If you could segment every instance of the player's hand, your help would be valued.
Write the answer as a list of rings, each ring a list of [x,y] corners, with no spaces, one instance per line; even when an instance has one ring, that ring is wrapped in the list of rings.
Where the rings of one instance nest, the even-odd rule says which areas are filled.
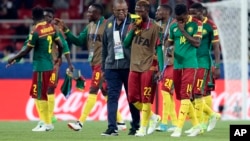
[[[179,29],[181,30],[179,31],[185,31],[184,26],[185,28],[185,23],[180,21],[176,22],[179,24],[177,24]]]
[[[64,31],[66,31],[68,28],[64,22],[65,21],[60,20],[62,19],[56,18],[54,20],[56,25],[61,29]]]
[[[173,46],[169,46],[171,47],[167,47],[166,52],[166,56],[168,57],[172,57],[173,51]]]
[[[7,68],[14,64],[16,61],[14,58],[9,58],[7,62],[6,68]]]
[[[74,69],[74,67],[71,63],[70,65],[69,63],[68,68],[72,73]]]
[[[214,78],[215,79],[219,79],[220,77],[220,68],[214,68],[213,74]]]
[[[137,26],[136,23],[132,23],[130,26],[131,31],[132,30],[136,30]]]
[[[59,65],[60,67],[62,63],[62,59],[60,58],[56,58],[58,59],[54,60],[54,65]]]
[[[153,75],[153,83],[157,83],[159,80],[161,74],[159,70],[157,73],[156,71]]]

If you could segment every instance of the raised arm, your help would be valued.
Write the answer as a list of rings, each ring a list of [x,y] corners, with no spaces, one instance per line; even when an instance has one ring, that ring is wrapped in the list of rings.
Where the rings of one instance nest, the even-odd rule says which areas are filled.
[[[185,38],[194,46],[198,48],[200,46],[201,40],[202,34],[201,36],[202,32],[202,25],[198,25],[197,33],[196,33],[192,36],[191,36],[186,32],[184,28],[185,24],[184,22],[178,22],[178,27],[182,33]]]

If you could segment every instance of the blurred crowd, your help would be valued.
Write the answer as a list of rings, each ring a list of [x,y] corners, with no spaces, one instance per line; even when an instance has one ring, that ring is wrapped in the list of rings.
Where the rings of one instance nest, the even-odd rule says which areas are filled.
[[[14,52],[20,50],[29,32],[30,28],[30,24],[27,22],[23,22],[9,23],[5,21],[7,20],[20,19],[25,21],[31,19],[31,8],[35,6],[39,5],[43,7],[54,7],[56,14],[55,12],[56,17],[63,19],[86,19],[86,11],[91,3],[97,2],[102,3],[105,9],[105,13],[104,14],[107,19],[112,13],[112,0],[0,0],[0,59],[6,54],[2,53],[11,47]],[[208,2],[219,1],[217,0],[150,0],[151,6],[150,17],[154,19],[154,14],[159,4],[168,3],[172,8],[178,3],[185,3],[186,5],[190,5],[194,2]],[[127,0],[129,7],[129,12],[134,13],[134,11],[136,0]],[[82,27],[78,27],[77,31],[81,31],[84,25],[80,26]]]

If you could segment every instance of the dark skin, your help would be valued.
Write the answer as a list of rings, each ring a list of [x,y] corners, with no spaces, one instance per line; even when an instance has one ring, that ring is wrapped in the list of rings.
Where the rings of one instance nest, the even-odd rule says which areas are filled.
[[[188,21],[189,15],[187,14],[181,14],[183,15],[179,15],[177,16],[176,14],[176,19],[178,24],[177,24],[179,29],[187,40],[194,46],[197,47],[201,46],[200,45],[200,38],[196,37],[193,37],[188,34],[185,30],[185,26],[187,21]]]
[[[47,23],[52,23],[54,18],[54,14],[50,12],[46,11],[44,17],[45,15],[45,21],[49,22]],[[70,54],[68,53],[64,55],[66,56],[65,57],[68,63],[68,67],[69,66],[68,68],[71,69],[69,70],[73,72],[73,70],[74,68],[72,63],[70,59]],[[56,29],[59,33],[60,31],[60,30],[58,26],[55,26]],[[61,64],[61,58],[59,64],[60,66]]]
[[[93,6],[89,6],[87,13],[87,15],[89,22],[98,22],[101,17],[102,17],[101,13],[98,9]],[[68,28],[66,25],[61,19],[56,18],[54,19],[56,23],[56,25],[59,25],[57,26],[62,27],[63,31],[66,31]]]
[[[87,14],[87,16],[89,20],[89,22],[93,22],[91,21],[95,22],[99,21],[99,20],[102,16],[99,10],[92,6],[89,6]]]
[[[161,22],[166,23],[171,15],[169,11],[169,10],[166,9],[160,6],[158,6],[156,13],[156,17],[155,17],[157,21],[163,21]]]
[[[119,25],[124,21],[128,14],[128,7],[126,2],[114,2],[113,5],[113,13],[116,19],[117,24]]]
[[[149,14],[148,16],[149,12],[145,7],[140,5],[136,5],[135,9],[135,13],[141,17],[142,18],[142,22],[148,22],[149,20]],[[140,27],[134,23],[132,24],[131,25],[131,30],[135,30],[138,26],[139,29]]]
[[[29,53],[33,48],[32,46],[26,45],[28,46],[24,49],[20,51],[14,56],[12,58],[8,59],[8,64],[5,66],[8,67],[15,63],[17,58],[18,59],[19,59],[23,57]],[[55,64],[59,62],[61,58],[62,54],[62,50],[63,46],[61,42],[61,40],[56,40],[54,41],[58,47],[58,55],[56,61],[55,59]],[[34,24],[36,24],[40,22],[42,22],[45,20],[34,20]]]
[[[201,21],[205,21],[203,20],[207,17],[203,15],[205,14],[204,13],[203,9],[199,9],[191,8],[190,7],[189,12],[192,16],[193,14],[193,16]],[[215,62],[216,64],[220,64],[220,49],[219,45],[220,46],[219,42],[216,42],[212,43],[212,45],[214,50]],[[220,77],[220,70],[219,68],[215,68],[214,72],[213,73],[214,78],[217,79]]]

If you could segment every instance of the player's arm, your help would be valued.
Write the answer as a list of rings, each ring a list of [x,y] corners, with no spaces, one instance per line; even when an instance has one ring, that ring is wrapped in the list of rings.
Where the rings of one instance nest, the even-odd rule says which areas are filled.
[[[69,29],[65,30],[65,35],[67,38],[67,40],[71,42],[77,46],[81,46],[80,47],[86,44],[87,43],[88,29],[86,26],[83,31],[80,33],[78,37],[74,36],[70,30]]]
[[[57,59],[61,59],[63,50],[63,45],[61,39],[60,39],[58,31],[56,29],[56,31],[53,37],[54,42],[58,47],[58,54]]]
[[[171,26],[169,31],[169,35],[167,40],[164,45],[165,48],[166,46],[166,54],[168,57],[172,57],[172,54],[174,42],[174,37],[173,26]]]
[[[219,78],[220,76],[220,53],[221,55],[219,40],[218,31],[216,25],[212,25],[213,30],[212,39],[213,39],[212,41],[213,51],[214,49],[215,64],[214,63],[215,69],[214,74],[215,78]]]
[[[85,27],[83,31],[82,31],[78,37],[74,36],[72,33],[63,21],[57,18],[53,19],[56,21],[56,25],[58,25],[64,32],[67,39],[67,40],[71,42],[77,46],[82,46],[86,44],[87,43],[88,31],[88,26]]]
[[[161,35],[157,34],[154,36],[158,36],[156,43],[156,51],[158,62],[160,72],[162,72],[163,71],[164,63],[163,51],[162,46],[162,42],[160,40],[160,36]],[[161,32],[161,28],[159,26],[158,30],[159,29],[158,33],[161,33],[160,30]]]
[[[62,33],[60,32],[59,31],[59,36],[63,46],[62,54],[63,53],[67,61],[68,65],[69,66],[73,66],[70,58],[70,52],[69,47],[67,42],[64,38]]]
[[[202,35],[202,23],[200,22],[198,23],[197,32],[192,36],[191,36],[186,32],[184,28],[185,24],[184,22],[178,22],[178,27],[182,33],[184,37],[189,41],[187,42],[190,42],[193,46],[198,47],[200,46]]]
[[[24,43],[23,44],[22,48],[20,49],[23,50],[27,48],[28,40],[29,42],[29,37],[28,35]],[[22,58],[17,58],[19,59],[15,59],[15,62],[20,62]]]
[[[133,23],[131,23],[129,27],[129,29],[125,38],[123,42],[124,47],[129,48],[132,42],[135,32],[136,25]]]
[[[19,60],[20,59],[29,53],[35,46],[35,44],[38,38],[38,33],[36,32],[34,32],[30,34],[29,37],[26,47],[25,47],[19,51],[16,55],[9,59],[8,58],[8,63],[6,67],[8,67],[16,62],[16,60]]]

